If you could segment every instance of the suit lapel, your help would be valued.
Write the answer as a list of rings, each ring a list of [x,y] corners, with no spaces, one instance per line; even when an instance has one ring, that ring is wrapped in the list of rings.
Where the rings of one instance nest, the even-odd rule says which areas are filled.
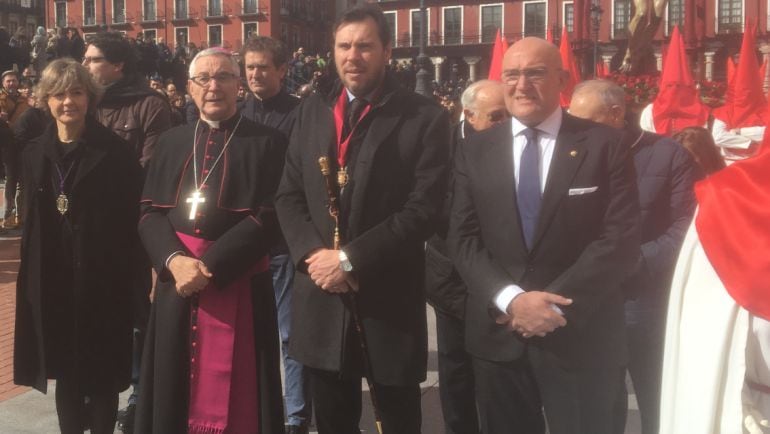
[[[358,227],[363,203],[363,198],[367,188],[370,174],[369,167],[371,167],[377,150],[390,135],[401,119],[401,114],[394,107],[395,102],[387,102],[375,110],[374,117],[364,138],[357,159],[353,179],[355,186],[351,203],[351,209],[349,217],[349,226],[352,234]]]
[[[561,127],[557,138],[544,193],[534,238],[533,251],[535,250],[551,222],[560,203],[568,194],[568,190],[574,178],[588,151],[584,142],[585,137],[582,131],[576,128],[574,118],[565,113],[563,118]]]

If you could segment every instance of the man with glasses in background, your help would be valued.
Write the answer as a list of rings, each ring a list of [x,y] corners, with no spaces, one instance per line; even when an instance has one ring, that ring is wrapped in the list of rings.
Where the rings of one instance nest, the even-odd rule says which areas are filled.
[[[163,95],[150,88],[145,78],[137,71],[138,55],[123,35],[116,32],[98,33],[91,37],[83,59],[83,63],[97,82],[105,87],[105,92],[97,107],[96,116],[98,121],[128,142],[142,167],[146,167],[151,157],[160,134],[171,127],[171,108]],[[149,313],[149,296],[152,286],[151,266],[143,252],[139,252],[138,258],[143,258],[137,270],[134,295],[134,340],[132,378],[132,392],[128,400],[128,406],[119,412],[118,419],[119,428],[126,434],[133,433],[133,421],[137,397],[139,393],[139,376],[144,334]]]
[[[428,242],[426,248],[426,294],[428,302],[435,310],[438,353],[439,390],[446,434],[478,433],[478,421],[476,410],[472,359],[465,346],[465,302],[467,295],[467,288],[454,267],[447,251],[446,238],[451,202],[451,180],[437,232]],[[461,99],[465,119],[455,128],[450,157],[465,138],[503,122],[509,118],[504,99],[504,86],[500,81],[483,80],[472,83],[463,93]]]
[[[633,166],[621,132],[563,113],[558,101],[567,80],[557,47],[542,39],[529,37],[519,41],[507,51],[502,62],[506,105],[513,119],[467,138],[455,154],[454,190],[448,242],[456,267],[468,287],[465,316],[467,350],[472,353],[481,431],[486,434],[507,433],[544,434],[546,417],[550,434],[611,434],[613,426],[612,411],[617,391],[622,387],[627,359],[621,282],[636,263],[639,249],[639,213]]]
[[[147,334],[135,431],[143,434],[198,433],[250,433],[271,434],[284,432],[276,314],[267,253],[281,235],[272,201],[282,170],[286,143],[284,137],[276,131],[239,116],[236,100],[239,83],[239,67],[230,52],[214,47],[200,52],[190,64],[188,88],[201,114],[195,123],[174,129],[161,136],[146,177],[139,228],[140,236],[158,276]]]

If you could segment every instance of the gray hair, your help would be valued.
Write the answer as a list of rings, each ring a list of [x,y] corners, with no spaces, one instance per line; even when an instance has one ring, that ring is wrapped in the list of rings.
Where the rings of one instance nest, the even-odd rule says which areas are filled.
[[[582,82],[575,86],[572,97],[573,99],[578,96],[584,93],[596,93],[599,97],[606,108],[609,108],[613,106],[625,107],[625,91],[618,85],[611,81],[595,79]]]
[[[34,92],[44,109],[48,110],[47,104],[50,97],[66,91],[76,86],[82,86],[89,98],[88,105],[88,111],[92,113],[96,108],[105,89],[94,80],[86,67],[71,58],[60,58],[50,63],[42,73],[40,81],[36,87]]]
[[[225,57],[230,60],[233,70],[236,76],[240,77],[240,66],[235,58],[231,52],[220,47],[213,47],[201,51],[194,57],[189,66],[188,73],[189,77],[193,77],[197,61],[201,58],[211,56],[218,56]]]
[[[476,106],[476,100],[479,92],[483,87],[491,85],[503,85],[499,81],[484,79],[475,82],[468,86],[462,94],[461,99],[462,108],[467,109],[472,111]]]

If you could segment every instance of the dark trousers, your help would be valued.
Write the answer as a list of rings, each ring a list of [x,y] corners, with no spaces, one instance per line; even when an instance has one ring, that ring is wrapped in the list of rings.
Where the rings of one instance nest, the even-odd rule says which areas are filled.
[[[660,400],[663,356],[665,339],[665,322],[666,314],[665,295],[657,297],[642,297],[638,300],[628,301],[625,308],[626,314],[626,328],[628,339],[629,360],[628,371],[630,375],[639,409],[642,429],[642,434],[658,434],[659,428]],[[618,395],[615,410],[616,419],[619,423],[618,428],[625,426],[627,407],[627,392],[624,385],[623,390]]]
[[[613,411],[618,391],[622,387],[625,367],[607,367],[588,370],[569,370],[551,354],[529,345],[527,354],[518,360],[510,362],[493,362],[474,358],[474,370],[477,386],[476,393],[482,430],[483,434],[537,434],[545,432],[544,416],[547,421],[550,434],[614,434]]]
[[[439,392],[446,434],[470,434],[479,432],[479,425],[477,415],[475,393],[475,386],[472,357],[465,349],[465,325],[464,321],[435,309],[436,318],[438,357]]]
[[[310,368],[306,368],[310,377],[312,399],[315,407],[316,425],[319,434],[360,434],[359,424],[362,406],[361,378],[340,378],[339,373]],[[383,432],[389,434],[419,434],[421,430],[421,395],[419,385],[401,387],[375,384],[380,413],[383,425]],[[375,427],[370,427],[367,431],[376,432]]]
[[[90,427],[91,434],[112,434],[115,426],[118,403],[118,393],[109,391],[92,393],[87,395],[81,390],[80,386],[76,380],[58,379],[56,383],[55,401],[61,434],[82,434],[87,423]]]
[[[5,211],[4,218],[8,218],[21,213],[17,209],[17,189],[19,185],[21,165],[19,156],[15,151],[5,148],[2,151],[3,164],[5,169],[5,188],[4,195]]]

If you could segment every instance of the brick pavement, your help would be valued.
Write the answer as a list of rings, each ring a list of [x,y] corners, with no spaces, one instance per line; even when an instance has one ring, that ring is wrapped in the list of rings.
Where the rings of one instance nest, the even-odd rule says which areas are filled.
[[[25,392],[28,388],[13,385],[12,373],[13,365],[13,340],[14,330],[16,277],[18,273],[20,240],[18,233],[14,231],[0,236],[0,402],[4,401]]]

